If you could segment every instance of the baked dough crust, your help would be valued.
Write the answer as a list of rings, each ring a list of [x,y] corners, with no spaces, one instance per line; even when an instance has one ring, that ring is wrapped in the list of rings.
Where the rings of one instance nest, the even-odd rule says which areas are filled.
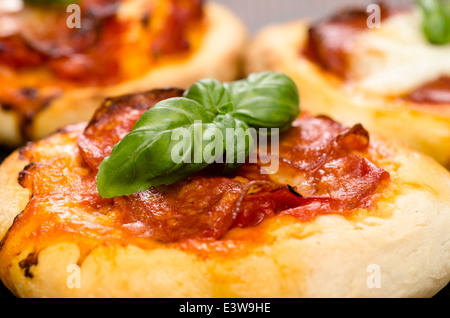
[[[369,151],[379,154],[376,164],[390,173],[391,180],[382,193],[374,210],[358,212],[350,217],[335,214],[323,215],[311,221],[302,221],[290,216],[268,218],[257,226],[243,229],[236,228],[226,233],[226,238],[255,238],[255,232],[267,238],[260,244],[247,244],[244,239],[239,253],[203,254],[177,248],[172,245],[157,243],[146,249],[131,245],[110,244],[96,246],[80,261],[80,249],[74,240],[56,242],[41,250],[25,272],[21,263],[34,252],[26,248],[6,262],[0,262],[0,278],[15,295],[22,297],[431,297],[450,281],[450,231],[450,173],[432,159],[399,142],[372,135]],[[0,167],[0,234],[3,238],[0,259],[7,244],[22,244],[5,240],[5,233],[28,202],[30,193],[18,184],[17,175],[29,163],[21,158],[18,150],[6,159]],[[75,264],[79,267],[80,286],[70,285]],[[58,137],[59,132],[42,141],[48,143],[50,152],[64,151],[51,147],[52,139]],[[372,285],[372,279],[378,270],[381,285]]]
[[[284,72],[296,82],[300,92],[302,109],[307,110],[314,115],[325,114],[347,125],[362,123],[369,131],[383,134],[390,138],[396,138],[431,156],[446,167],[450,168],[450,138],[450,104],[430,105],[418,105],[411,102],[398,100],[393,101],[381,96],[367,94],[348,86],[338,77],[324,70],[319,66],[304,57],[300,53],[307,39],[307,33],[310,21],[306,19],[270,25],[260,30],[250,43],[245,58],[245,70],[247,74],[269,70]]]
[[[241,74],[243,48],[247,39],[247,29],[240,19],[225,6],[209,1],[205,6],[205,17],[208,25],[204,34],[199,48],[191,55],[185,59],[168,61],[152,69],[143,77],[114,85],[105,87],[90,87],[68,90],[60,97],[55,99],[35,116],[28,128],[31,140],[38,140],[66,125],[89,120],[95,110],[104,98],[151,89],[157,87],[173,87],[186,88],[194,82],[202,78],[212,77],[222,81],[229,81],[237,79]],[[22,140],[19,117],[13,112],[5,110],[0,107],[0,143],[15,146],[22,144],[26,140]]]

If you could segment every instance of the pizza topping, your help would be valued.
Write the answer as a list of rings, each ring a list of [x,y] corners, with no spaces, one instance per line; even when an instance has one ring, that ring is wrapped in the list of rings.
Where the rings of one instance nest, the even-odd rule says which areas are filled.
[[[192,85],[185,93],[183,97],[169,98],[158,103],[144,113],[134,126],[131,132],[115,145],[109,156],[104,159],[100,165],[97,179],[99,194],[105,197],[111,197],[130,194],[163,184],[168,185],[184,178],[193,173],[204,169],[212,163],[225,160],[224,172],[229,172],[244,162],[251,150],[254,137],[245,134],[252,128],[275,128],[279,131],[284,131],[299,114],[299,101],[297,88],[294,82],[284,74],[271,72],[250,75],[247,79],[224,84],[212,79],[202,80]],[[179,159],[174,160],[174,153]]]
[[[420,104],[450,104],[450,76],[444,76],[425,84],[417,88],[404,97],[403,98],[410,101]]]
[[[364,151],[369,145],[369,137],[367,131],[359,124],[349,129],[338,123],[326,117],[309,117],[304,115],[294,122],[293,127],[281,136],[279,148],[280,166],[279,172],[269,176],[270,180],[279,186],[286,178],[292,183],[287,186],[283,185],[282,190],[277,190],[276,194],[281,196],[273,196],[271,191],[260,192],[258,196],[270,201],[272,215],[279,214],[291,214],[306,220],[317,214],[349,210],[359,207],[369,207],[371,203],[371,195],[382,181],[389,179],[389,173],[374,164],[365,158],[353,152],[358,151]],[[264,175],[258,174],[250,164],[238,169],[237,174],[252,180],[265,179]],[[279,203],[275,198],[283,198]],[[254,214],[258,208],[256,204]]]
[[[97,190],[98,168],[102,158],[108,156],[113,145],[135,127],[135,123],[145,110],[155,108],[158,100],[167,100],[182,93],[178,90],[156,90],[149,92],[110,99],[99,109],[90,123],[71,126],[48,138],[28,145],[21,150],[21,156],[30,162],[19,175],[19,183],[31,192],[30,202],[16,220],[6,239],[15,235],[15,228],[23,226],[21,235],[26,235],[28,244],[34,244],[37,251],[53,237],[63,240],[76,238],[82,247],[116,243],[131,244],[149,249],[154,243],[191,242],[180,246],[202,248],[199,244],[215,242],[227,236],[231,229],[256,227],[267,219],[288,216],[307,221],[324,214],[337,213],[343,215],[351,215],[360,209],[370,209],[376,204],[377,194],[384,182],[388,181],[390,174],[369,160],[369,135],[360,124],[348,128],[326,117],[311,117],[304,113],[285,131],[280,134],[278,146],[279,169],[273,174],[265,174],[265,163],[260,158],[255,162],[246,162],[224,176],[224,164],[214,163],[168,185],[158,185],[127,195],[103,198]],[[221,95],[209,94],[211,106],[217,105]],[[183,95],[195,96],[206,87],[201,86]],[[37,222],[26,222],[30,218],[39,218]],[[270,143],[267,150],[275,152]],[[89,251],[82,248],[82,256]]]
[[[235,203],[245,185],[244,183],[227,178],[211,176],[193,176],[169,186],[161,186],[127,196],[123,196],[114,198],[114,204],[120,210],[122,218],[121,222],[133,228],[140,235],[165,242],[173,242],[192,237],[217,239],[224,235],[231,227],[236,218],[236,214],[234,210]]]
[[[187,30],[194,21],[198,21],[202,16],[202,9],[201,2],[197,0],[167,1],[156,6],[148,4],[144,7],[140,7],[138,22],[135,16],[122,14],[122,6],[126,7],[136,1],[128,1],[80,0],[79,4],[82,24],[80,28],[67,28],[67,15],[65,6],[47,7],[34,6],[28,7],[14,17],[20,25],[16,34],[5,38],[0,38],[0,44],[7,49],[0,51],[5,58],[0,60],[1,65],[9,67],[31,67],[45,64],[61,79],[92,84],[104,84],[110,81],[116,82],[121,79],[120,69],[123,57],[124,50],[123,46],[130,45],[143,56],[150,60],[153,54],[157,55],[178,53],[188,50],[190,46],[187,40]],[[127,43],[137,38],[132,36],[133,32],[141,36],[136,40],[147,43],[147,49],[142,53],[140,43]],[[148,21],[150,16],[158,20],[159,25],[154,24],[148,25],[142,24],[141,20],[144,15]],[[108,75],[98,73],[105,68],[109,71]],[[24,61],[24,52],[32,56]],[[7,61],[16,61],[12,65]],[[74,64],[69,71],[69,64]]]
[[[16,34],[12,35],[16,40],[16,47],[26,47],[30,55],[40,55],[40,64],[29,65],[29,63],[15,66],[22,68],[36,67],[46,65],[61,78],[77,80],[77,78],[64,77],[59,68],[54,65],[58,61],[76,56],[80,58],[82,57],[91,64],[98,64],[100,68],[103,59],[109,60],[116,54],[105,54],[107,50],[118,46],[126,25],[117,20],[115,13],[119,2],[113,0],[111,8],[106,15],[97,15],[95,8],[98,4],[92,0],[85,0],[80,3],[80,19],[83,23],[81,28],[68,28],[67,23],[66,6],[46,7],[25,7],[23,11],[15,16],[20,26]],[[10,59],[16,58],[17,50],[14,46],[10,52],[2,52]],[[95,79],[95,71],[92,75],[84,72],[85,79]],[[0,38],[0,44],[9,39]],[[3,66],[10,67],[6,62]],[[94,71],[93,66],[89,71]]]
[[[156,57],[163,55],[174,54],[174,53],[187,51],[191,46],[185,32],[183,30],[190,26],[193,20],[200,20],[203,14],[202,9],[202,0],[178,0],[171,3],[172,8],[170,9],[172,13],[165,21],[163,26],[159,29],[154,41],[152,42],[151,47],[152,52]],[[149,20],[148,16],[144,18]]]
[[[433,44],[443,45],[444,44],[450,43],[450,5],[448,1],[436,0],[419,0],[418,3],[420,8],[422,12],[423,20],[423,30],[426,37],[429,42]]]
[[[369,29],[366,21],[368,13],[364,11],[347,11],[339,13],[326,20],[318,22],[311,26],[303,54],[309,59],[328,72],[336,75],[343,79],[345,85],[371,95],[378,95],[391,99],[406,98],[419,104],[428,103],[443,104],[445,100],[443,91],[450,89],[444,78],[450,77],[450,47],[446,45],[431,45],[422,32],[423,15],[415,8],[393,8],[381,6],[381,27]]]
[[[299,119],[294,123],[294,127],[284,136],[283,143],[280,144],[280,151],[281,161],[289,164],[302,171],[316,171],[322,167],[324,163],[332,157],[337,156],[350,150],[364,150],[369,144],[369,136],[367,131],[359,123],[351,128],[346,128],[340,124],[322,115],[319,120],[310,120],[303,122]]]
[[[303,54],[326,70],[345,78],[347,74],[348,66],[347,55],[352,38],[362,30],[366,28],[368,14],[362,10],[351,10],[344,11],[332,16],[328,19],[314,24],[308,31],[308,37],[307,42],[303,50]]]
[[[101,106],[94,114],[88,125],[78,140],[78,144],[82,155],[84,159],[94,171],[97,171],[100,164],[106,156],[110,155],[112,148],[130,132],[140,117],[150,108],[160,101],[169,98],[182,96],[183,91],[178,89],[166,89],[164,90],[154,90],[146,92],[106,99]]]
[[[15,35],[11,35],[11,36],[0,38],[0,60],[2,64],[5,64],[15,68],[30,67],[37,66],[41,64],[44,60],[43,56],[34,50],[26,44],[20,36]]]
[[[198,47],[203,27],[203,6],[200,0],[139,1],[135,0],[81,0],[77,2],[80,14],[81,28],[68,28],[67,23],[70,13],[66,12],[67,6],[54,5],[48,6],[47,2],[34,0],[35,5],[28,4],[19,12],[0,14],[0,28],[3,30],[10,26],[8,32],[0,32],[0,105],[7,104],[8,109],[15,112],[22,122],[28,121],[45,107],[45,103],[37,103],[30,99],[10,97],[20,95],[23,89],[32,88],[44,99],[56,94],[48,94],[48,90],[60,93],[74,88],[110,85],[141,77],[157,65],[173,58],[184,58]],[[22,139],[29,140],[28,135],[24,135]]]
[[[110,199],[101,198],[96,189],[96,171],[86,164],[77,147],[76,141],[87,129],[81,124],[66,129],[48,139],[29,145],[22,150],[22,156],[31,162],[20,175],[19,183],[32,192],[30,201],[25,209],[16,220],[8,236],[14,236],[16,228],[22,226],[21,235],[26,235],[28,244],[34,244],[37,252],[56,236],[60,240],[76,240],[82,249],[82,258],[89,250],[88,246],[117,242],[151,248],[152,241],[169,242],[190,242],[189,247],[221,239],[230,229],[253,227],[270,218],[287,215],[306,221],[323,214],[336,213],[347,215],[359,208],[370,209],[375,201],[374,193],[382,181],[389,179],[389,174],[352,150],[360,148],[359,146],[338,150],[324,162],[321,168],[311,171],[281,165],[279,173],[275,176],[262,174],[259,164],[243,164],[228,177],[222,176],[220,167],[214,166],[168,186],[159,186],[127,196],[121,196]],[[324,144],[334,144],[341,149],[344,143],[335,143],[340,131],[343,136],[348,129],[327,118],[303,115],[290,130],[285,133],[280,141],[281,154],[295,162],[310,160],[315,161],[316,155],[308,156],[315,151],[305,151],[303,157],[297,152],[295,156],[290,155],[289,147],[297,140],[300,148],[322,148],[325,156],[329,148]],[[112,106],[104,110],[103,121],[109,110],[114,118],[119,115]],[[122,117],[132,113],[133,107],[122,108]],[[99,133],[106,133],[105,126],[98,125],[99,129]],[[290,180],[289,186],[281,181],[282,176]],[[303,174],[305,182],[299,182],[298,174]],[[40,221],[28,222],[28,218],[38,218]],[[140,103],[132,103],[138,110]],[[326,136],[326,141],[321,141],[321,135]]]
[[[254,180],[247,184],[240,197],[236,205],[236,213],[237,217],[232,227],[244,227],[255,226],[262,222],[264,219],[275,216],[284,211],[304,205],[312,198],[304,198],[302,195],[295,191],[291,185],[283,186],[272,181]]]
[[[345,79],[352,75],[348,72],[350,65],[350,55],[355,46],[354,42],[360,33],[368,29],[367,23],[370,13],[361,8],[352,8],[338,12],[326,19],[317,22],[309,28],[307,41],[301,53],[316,63],[324,69],[337,75]],[[381,12],[381,23],[398,11],[381,3],[380,6]]]

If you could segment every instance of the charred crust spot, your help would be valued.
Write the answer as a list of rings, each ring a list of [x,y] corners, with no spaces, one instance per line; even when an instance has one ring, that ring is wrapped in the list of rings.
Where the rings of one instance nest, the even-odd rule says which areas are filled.
[[[12,111],[16,108],[12,105],[13,104],[7,103],[0,101],[0,107],[5,111]]]
[[[22,187],[26,188],[26,177],[32,173],[31,171],[41,165],[35,162],[32,162],[28,164],[19,172],[18,177],[18,182]]]
[[[53,100],[61,96],[61,92],[59,91],[48,94],[42,94],[37,88],[26,86],[17,89],[13,95],[6,99],[0,100],[0,107],[6,111],[14,112],[18,119],[18,129],[23,140],[32,140],[31,130],[33,121],[37,114],[49,106]]]
[[[43,97],[36,109],[30,110],[20,115],[20,133],[24,141],[25,140],[32,140],[32,134],[31,130],[34,119],[39,112],[41,112],[49,106],[53,100],[60,96],[60,94],[55,94],[55,95]],[[27,88],[27,96],[33,96],[28,100],[39,100],[38,91],[32,93],[30,89],[29,93]]]
[[[145,12],[142,16],[140,22],[141,20],[141,24],[145,27],[147,27],[149,25],[150,19],[150,14],[149,12]]]
[[[302,197],[304,196],[302,195],[296,191],[294,187],[288,184],[287,183],[287,187],[291,193],[293,193],[295,196]]]
[[[369,146],[370,138],[368,131],[360,124],[355,124],[355,125],[343,133],[340,137],[344,146],[349,149],[362,150]]]
[[[27,257],[19,262],[19,267],[24,270],[24,276],[29,278],[33,278],[34,277],[30,270],[31,268],[31,266],[39,264],[38,263],[38,255],[36,252],[32,252],[28,254]]]
[[[39,90],[33,87],[22,87],[19,92],[20,94],[28,100],[36,100],[39,96]]]
[[[26,144],[18,149],[19,158],[22,160],[27,160],[26,155],[27,157],[27,153],[30,149],[34,143],[30,141],[29,140]]]

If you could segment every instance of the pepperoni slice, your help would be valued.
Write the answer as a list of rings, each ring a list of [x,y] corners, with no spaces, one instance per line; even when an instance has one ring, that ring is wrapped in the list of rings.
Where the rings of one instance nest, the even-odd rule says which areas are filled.
[[[139,44],[140,56],[152,64],[154,59],[164,55],[174,55],[188,52],[191,47],[191,29],[200,23],[203,17],[203,2],[199,0],[168,0],[162,4],[154,3],[146,4],[137,17],[128,19],[120,16],[120,7],[128,5],[121,0],[79,0],[82,28],[67,26],[68,16],[65,7],[54,6],[46,9],[45,16],[35,8],[26,6],[17,16],[12,16],[18,26],[13,35],[6,37],[0,37],[0,64],[11,68],[38,67],[48,68],[56,78],[78,85],[88,86],[93,85],[108,85],[129,79],[129,71],[124,71],[128,52],[122,52],[127,43],[133,45]],[[130,32],[139,35],[137,39],[128,37]],[[147,69],[143,68],[140,73],[132,76],[138,76]],[[152,23],[153,19],[160,23]]]
[[[186,35],[186,31],[189,25],[194,21],[198,21],[203,17],[202,0],[172,0],[167,2],[170,7],[171,15],[164,21],[164,25],[156,33],[155,38],[151,45],[152,52],[158,57],[164,55],[168,55],[180,52],[184,52],[190,48],[190,44]]]
[[[237,217],[233,227],[247,227],[256,225],[266,218],[277,215],[279,212],[302,205],[305,203],[304,197],[298,193],[291,187],[281,186],[269,181],[252,181],[246,185],[241,194],[240,198],[236,204]]]
[[[101,106],[96,112],[83,133],[79,138],[78,143],[79,148],[84,159],[93,170],[97,171],[98,167],[104,158],[110,154],[114,145],[120,141],[124,136],[130,132],[137,121],[142,115],[146,111],[160,101],[169,98],[182,96],[184,90],[176,89],[159,89],[146,92],[106,99]]]
[[[302,220],[309,220],[318,215],[332,213],[346,214],[357,208],[369,208],[372,203],[372,195],[382,181],[389,179],[389,173],[362,157],[354,155],[348,155],[338,159],[330,160],[320,171],[320,177],[313,176],[315,190],[313,195],[304,196],[293,187],[289,185],[283,186],[267,181],[251,181],[243,192],[244,196],[237,201],[237,209],[238,215],[233,227],[242,227],[255,226],[265,219],[277,215],[290,215]],[[247,190],[256,186],[260,189],[251,191]]]
[[[349,129],[325,116],[312,117],[303,114],[294,123],[292,128],[281,136],[279,148],[280,169],[283,173],[288,170],[302,177],[303,182],[297,188],[289,187],[268,182],[268,175],[259,174],[258,164],[245,165],[240,167],[236,173],[262,185],[259,191],[246,194],[239,202],[239,215],[235,225],[242,227],[257,224],[265,218],[279,214],[288,214],[304,220],[309,219],[319,214],[328,213],[345,213],[357,207],[369,207],[371,203],[371,196],[383,180],[389,179],[389,173],[384,170],[357,153],[366,150],[369,145],[369,133],[358,123]]]
[[[369,144],[369,133],[358,123],[350,129],[324,116],[310,118],[301,117],[294,123],[292,128],[283,136],[280,145],[280,156],[281,160],[296,167],[297,169],[310,172],[315,171],[321,167],[324,163],[338,155],[347,153],[352,150],[361,150],[367,148]]]
[[[326,19],[317,22],[309,28],[307,41],[305,46],[302,50],[302,54],[319,65],[324,69],[337,75],[343,78],[347,78],[348,60],[348,54],[352,47],[352,42],[355,36],[367,29],[367,20],[370,14],[363,9],[356,8],[356,9],[351,8],[339,12]],[[403,9],[395,8],[388,7],[380,3],[381,11],[381,20],[385,19],[390,16]]]
[[[319,21],[311,26],[308,31],[308,37],[305,45],[301,53],[306,57],[324,69],[337,75],[344,79],[348,79],[347,71],[348,69],[348,56],[352,48],[352,40],[360,33],[367,29],[367,19],[369,14],[363,10],[355,9],[349,9],[337,13],[326,19]],[[450,77],[446,76],[442,76],[418,87],[404,96],[398,98],[419,104],[432,104],[436,105],[450,103]],[[401,7],[397,8],[388,7],[381,4],[381,18],[385,19],[397,13],[407,10]]]
[[[160,186],[128,196],[114,198],[114,204],[121,210],[122,222],[128,227],[132,227],[141,235],[165,242],[178,241],[187,238],[197,238],[202,237],[219,238],[230,228],[236,218],[235,205],[245,184],[234,180],[222,177],[200,176],[193,176],[169,186]]]
[[[353,37],[366,27],[367,15],[365,11],[359,10],[351,10],[337,14],[326,20],[318,23],[310,28],[308,32],[308,40],[303,53],[309,58],[313,60],[323,68],[340,76],[345,77],[347,68],[347,62],[346,58],[347,54],[346,50]]]
[[[44,56],[37,52],[32,49],[20,36],[16,35],[0,38],[0,64],[6,65],[17,68],[38,66],[45,60]]]
[[[420,104],[446,104],[450,103],[450,76],[443,76],[435,80],[429,82],[417,88],[404,97],[404,99]]]

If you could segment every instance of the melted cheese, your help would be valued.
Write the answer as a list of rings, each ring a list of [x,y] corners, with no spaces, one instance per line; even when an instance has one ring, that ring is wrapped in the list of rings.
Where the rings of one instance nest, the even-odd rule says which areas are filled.
[[[408,92],[421,85],[431,81],[441,76],[450,76],[450,45],[430,45],[422,30],[422,18],[420,13],[416,11],[411,11],[397,14],[382,22],[381,28],[369,30],[361,33],[355,40],[353,49],[349,57],[350,61],[350,72],[353,85],[365,91],[386,96],[397,96]]]
[[[5,0],[0,2],[0,14],[3,13],[15,12],[20,11],[23,7],[23,1],[21,0]]]

